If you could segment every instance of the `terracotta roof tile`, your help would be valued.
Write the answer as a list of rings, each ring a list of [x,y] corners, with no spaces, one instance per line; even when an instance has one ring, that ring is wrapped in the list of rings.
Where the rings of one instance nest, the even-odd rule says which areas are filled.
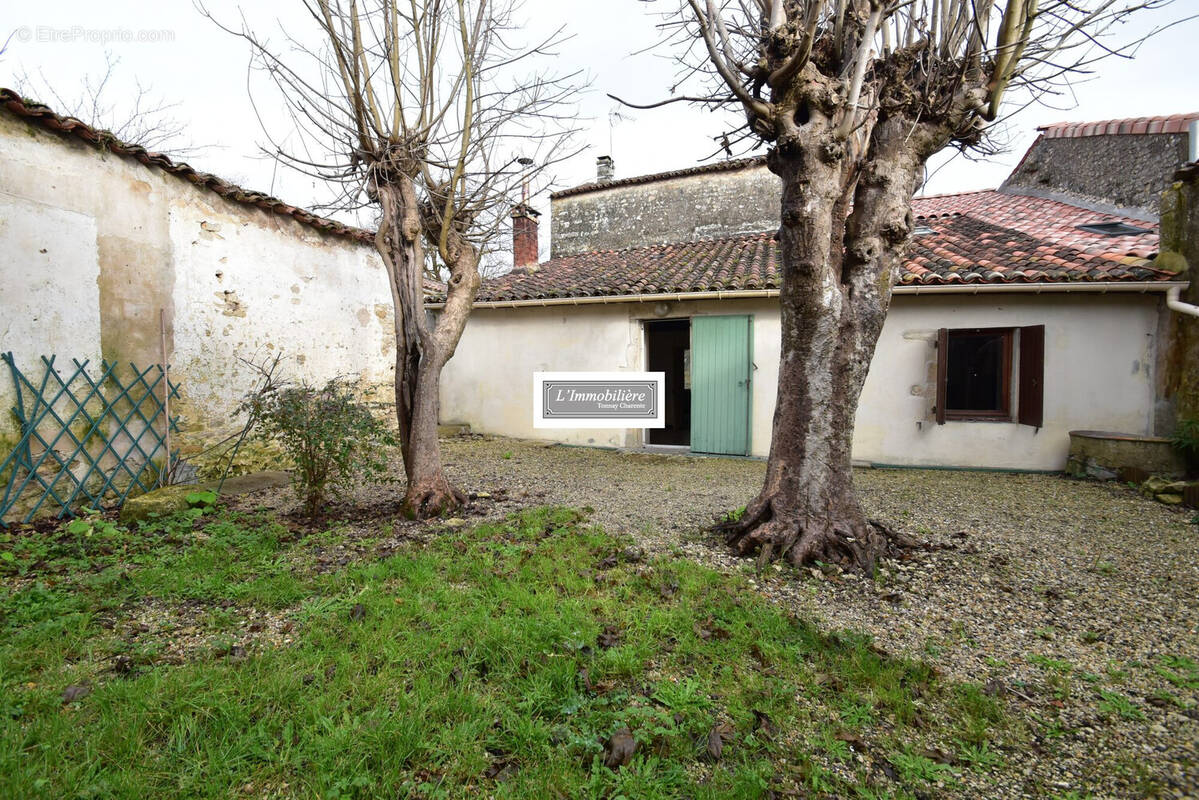
[[[920,222],[934,232],[913,237],[898,284],[931,285],[1089,281],[1148,281],[1171,278],[1174,274],[1152,268],[1158,237],[1155,224],[1100,213],[1052,200],[990,191],[916,198],[913,209]],[[483,283],[477,301],[490,302],[559,298],[762,289],[778,289],[780,281],[780,255],[773,231],[717,239],[577,254],[545,261],[536,271],[519,270]],[[1122,222],[1151,231],[1143,234],[1110,237],[1077,229],[1076,225],[1100,222]]]
[[[1199,112],[1162,116],[1133,118],[1074,123],[1066,122],[1047,125],[1038,128],[1046,138],[1074,138],[1098,135],[1143,134],[1170,134],[1187,132],[1190,124],[1199,119]]]

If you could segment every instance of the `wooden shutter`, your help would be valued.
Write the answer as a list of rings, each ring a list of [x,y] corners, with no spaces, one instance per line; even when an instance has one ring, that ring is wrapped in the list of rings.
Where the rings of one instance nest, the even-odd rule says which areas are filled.
[[[1043,421],[1044,343],[1045,329],[1043,325],[1020,327],[1020,349],[1018,411],[1018,423],[1038,428],[1042,427]]]
[[[947,371],[948,349],[948,329],[942,328],[937,331],[936,347],[937,353],[935,414],[937,424],[941,425],[945,424],[946,418],[945,408],[947,400]]]

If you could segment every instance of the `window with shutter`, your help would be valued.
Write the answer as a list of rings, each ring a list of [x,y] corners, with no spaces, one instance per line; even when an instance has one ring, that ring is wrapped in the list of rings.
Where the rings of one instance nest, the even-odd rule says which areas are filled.
[[[938,425],[949,421],[1016,421],[1036,427],[1041,427],[1043,414],[1044,326],[1029,326],[1020,328],[939,329],[937,339],[937,392],[935,412]],[[1017,385],[1013,386],[1013,354],[1019,348],[1019,365]]]
[[[1018,422],[1038,428],[1042,427],[1043,419],[1044,342],[1045,336],[1045,329],[1043,325],[1021,327],[1019,331],[1019,377]]]

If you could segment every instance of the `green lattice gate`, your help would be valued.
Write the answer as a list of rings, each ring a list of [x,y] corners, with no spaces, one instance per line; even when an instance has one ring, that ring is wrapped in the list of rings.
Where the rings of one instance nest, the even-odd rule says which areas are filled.
[[[27,522],[40,512],[49,511],[52,516],[69,516],[82,506],[103,507],[120,505],[126,498],[168,483],[175,452],[167,458],[168,441],[177,428],[177,416],[170,416],[171,434],[167,434],[165,384],[173,401],[178,395],[178,386],[167,379],[160,364],[143,369],[131,364],[124,370],[116,362],[102,361],[96,375],[88,372],[89,361],[73,359],[66,378],[55,364],[55,356],[41,358],[42,374],[31,377],[19,370],[12,353],[1,353],[12,377],[15,404],[11,410],[18,429],[17,440],[10,453],[0,449],[0,526],[19,519]]]

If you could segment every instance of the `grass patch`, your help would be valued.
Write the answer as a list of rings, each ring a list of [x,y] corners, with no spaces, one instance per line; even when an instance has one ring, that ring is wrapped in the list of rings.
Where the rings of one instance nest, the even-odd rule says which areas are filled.
[[[745,583],[689,561],[666,558],[645,562],[629,543],[586,524],[578,511],[538,508],[501,523],[451,530],[381,560],[353,563],[331,572],[310,568],[335,531],[297,539],[267,516],[243,515],[165,521],[142,531],[95,534],[81,550],[72,538],[0,542],[22,580],[0,594],[0,784],[24,797],[213,798],[235,795],[328,798],[389,797],[765,797],[772,791],[822,795],[907,797],[932,785],[954,785],[957,769],[920,755],[937,741],[958,741],[964,764],[983,770],[996,763],[991,748],[1024,735],[977,686],[942,683],[924,663],[888,657],[854,632],[826,634],[759,598]],[[119,635],[123,622],[147,604],[204,608],[199,625],[227,641],[179,665],[165,664],[153,642],[133,644]],[[283,613],[295,627],[290,646],[246,649],[237,644],[236,607]],[[609,738],[627,728],[636,748],[617,770],[605,766]],[[895,777],[883,777],[868,764],[890,758]]]

